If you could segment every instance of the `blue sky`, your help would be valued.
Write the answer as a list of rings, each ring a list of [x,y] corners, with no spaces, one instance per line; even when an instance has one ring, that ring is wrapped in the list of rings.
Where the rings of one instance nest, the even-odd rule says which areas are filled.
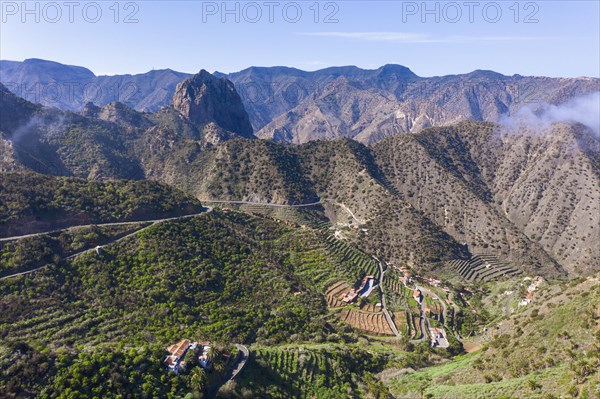
[[[515,74],[575,77],[600,75],[600,1],[461,1],[451,2],[393,1],[266,1],[244,2],[200,1],[75,1],[73,6],[62,2],[28,2],[25,11],[21,1],[1,0],[0,58],[12,60],[39,58],[88,67],[97,74],[141,73],[153,69],[169,68],[186,72],[196,72],[202,68],[212,71],[233,72],[252,66],[284,65],[310,70],[337,65],[354,65],[372,69],[390,62],[405,65],[421,76],[429,76],[464,73],[477,69],[490,69],[509,75]]]

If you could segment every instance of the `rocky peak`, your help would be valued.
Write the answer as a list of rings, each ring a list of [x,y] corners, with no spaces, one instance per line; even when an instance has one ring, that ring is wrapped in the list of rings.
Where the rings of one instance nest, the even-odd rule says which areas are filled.
[[[418,76],[408,68],[404,66],[395,64],[386,64],[375,71],[379,77],[386,77],[393,76],[397,78],[417,78]]]
[[[174,108],[196,125],[204,126],[212,122],[221,128],[244,137],[253,138],[253,130],[241,99],[232,82],[224,78],[218,78],[202,69],[199,73],[178,84],[173,97],[173,104]]]
[[[99,109],[96,117],[102,120],[112,122],[122,127],[124,127],[130,130],[150,128],[151,124],[143,113],[137,111],[120,102],[112,102]]]
[[[84,106],[80,114],[87,117],[97,118],[100,113],[101,109],[101,108],[91,102],[87,102]]]

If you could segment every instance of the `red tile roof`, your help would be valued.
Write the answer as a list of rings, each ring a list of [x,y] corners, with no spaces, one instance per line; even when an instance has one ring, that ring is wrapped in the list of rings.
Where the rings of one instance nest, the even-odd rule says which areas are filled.
[[[184,339],[178,343],[171,346],[166,350],[172,354],[170,355],[177,357],[181,357],[190,344],[190,342],[188,339]]]

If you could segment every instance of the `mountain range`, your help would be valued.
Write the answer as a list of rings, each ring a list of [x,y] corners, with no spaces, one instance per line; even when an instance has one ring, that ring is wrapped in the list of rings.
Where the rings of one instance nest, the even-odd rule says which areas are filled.
[[[252,68],[230,75],[201,71],[194,75],[161,70],[134,76],[95,76],[90,70],[39,60],[1,63],[0,101],[0,398],[124,397],[221,398],[521,398],[598,397],[600,357],[600,139],[598,125],[598,79],[560,79],[505,76],[484,70],[457,76],[420,78],[405,67],[390,64],[376,70],[345,67],[306,72],[291,68]],[[175,361],[179,367],[169,372],[164,357],[187,342],[191,345]],[[136,94],[111,97],[109,88],[133,87]],[[94,98],[75,92],[77,87],[103,94]],[[67,87],[75,91],[52,97],[52,91]]]
[[[355,140],[312,141],[294,147],[276,140],[255,140],[249,115],[231,80],[202,71],[177,85],[170,104],[154,113],[137,111],[118,101],[99,107],[89,102],[79,113],[33,104],[2,87],[1,149],[0,171],[31,170],[44,173],[95,179],[154,179],[174,186],[202,200],[220,199],[280,204],[299,204],[320,201],[331,221],[360,228],[353,239],[360,247],[397,264],[408,263],[422,267],[489,252],[526,270],[552,277],[591,273],[600,263],[600,256],[594,242],[598,241],[599,163],[598,137],[588,127],[575,123],[559,123],[533,129],[508,127],[488,122],[466,121],[409,134],[382,135],[378,143],[368,146]],[[391,75],[414,76],[405,68],[391,68]],[[350,68],[346,74],[361,78],[372,73]],[[587,80],[572,81],[585,87]]]
[[[560,105],[575,97],[600,91],[600,80],[596,78],[562,78],[507,76],[491,71],[479,70],[466,74],[424,78],[401,65],[386,65],[377,69],[367,70],[352,66],[333,67],[310,72],[288,67],[252,67],[231,74],[215,73],[216,77],[225,77],[234,84],[247,111],[256,136],[299,144],[313,140],[346,137],[368,144],[398,133],[416,132],[424,128],[447,125],[466,120],[499,121],[503,115],[516,113],[523,108],[539,111],[547,104]],[[89,101],[100,107],[112,102],[121,102],[138,111],[155,112],[170,104],[177,85],[192,75],[167,69],[132,75],[96,76],[89,69],[38,59],[29,59],[22,62],[0,61],[0,81],[14,93],[32,102],[72,111],[80,111]]]

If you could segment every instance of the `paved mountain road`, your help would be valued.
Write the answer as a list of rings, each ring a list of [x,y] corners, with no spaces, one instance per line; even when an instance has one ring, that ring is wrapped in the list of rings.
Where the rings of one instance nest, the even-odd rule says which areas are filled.
[[[209,387],[207,397],[211,399],[216,397],[219,390],[226,384],[230,381],[234,380],[244,368],[249,358],[249,352],[248,348],[244,345],[240,344],[235,344],[235,346],[239,351],[240,357],[237,362],[233,368],[221,382]]]
[[[93,227],[99,227],[122,226],[144,223],[150,223],[155,224],[175,220],[197,216],[212,211],[212,207],[208,206],[204,206],[204,211],[194,214],[180,216],[167,218],[156,219],[135,221],[121,222],[98,223],[83,225],[78,225],[42,232],[29,234],[25,235],[0,238],[0,242],[10,241],[56,233],[71,229],[77,229]],[[146,228],[151,226],[147,226]]]
[[[246,364],[248,360],[249,356],[249,351],[247,347],[243,345],[239,344],[235,344],[236,348],[241,352],[241,359],[233,370],[231,375],[230,380],[235,379],[237,376],[242,370]]]
[[[142,223],[152,223],[130,234],[110,242],[104,245],[109,245],[134,235],[154,225],[159,223],[193,217],[208,213],[213,210],[213,206],[204,206],[204,210],[199,213],[175,217],[147,220],[124,222],[116,222],[81,225],[74,226],[42,232],[18,236],[0,238],[0,242],[4,242],[45,235],[56,233],[70,229],[92,227],[97,226],[102,227],[130,225]],[[290,207],[295,208],[315,206],[321,204],[321,201],[303,204],[293,204],[289,205],[265,203],[261,202],[225,200],[202,200],[203,203],[220,204],[235,204],[260,205],[281,208]],[[31,270],[17,273],[6,276],[0,278],[0,280],[11,278],[32,273],[46,267],[45,265]],[[96,248],[90,248],[75,254],[70,255],[65,259],[71,259],[93,250]]]
[[[382,262],[377,258],[373,255],[373,259],[378,263],[380,275],[379,276],[379,283],[381,295],[381,300],[382,310],[389,326],[392,331],[397,338],[401,338],[401,335],[397,329],[397,327],[394,322],[386,306],[385,298],[385,294],[383,288],[383,281],[385,273]]]
[[[48,231],[24,235],[0,238],[0,242],[15,240],[60,232],[65,230],[77,228],[83,228],[97,226],[104,227],[129,225],[139,223],[152,223],[154,224],[172,220],[176,220],[188,217],[192,217],[207,212],[205,211],[200,213],[176,217],[157,219],[136,221],[122,222],[99,223],[93,224],[72,226]],[[290,207],[294,208],[315,206],[321,204],[321,201],[303,204],[291,204],[287,205],[283,204],[275,204],[259,202],[245,201],[221,200],[202,200],[203,203],[222,204],[258,205],[281,208]],[[209,209],[209,213],[213,208],[209,206],[205,206],[204,208]]]
[[[103,227],[108,226],[112,226],[127,225],[145,223],[150,223],[150,224],[122,237],[116,239],[105,244],[104,246],[110,245],[135,235],[153,226],[164,222],[184,219],[202,215],[212,212],[213,207],[205,206],[203,211],[199,213],[175,217],[149,220],[130,222],[126,222],[106,223],[89,225],[75,226],[68,228],[46,232],[14,237],[10,237],[3,239],[3,241],[14,240],[30,237],[45,235],[66,230],[73,228],[81,228],[97,226]],[[19,276],[29,274],[42,269],[48,265],[45,265],[28,271],[16,273],[6,276],[0,278],[2,280]],[[95,246],[94,248],[90,248],[71,255],[64,259],[73,259],[85,253],[95,250]]]
[[[282,208],[289,207],[295,208],[304,207],[309,207],[322,204],[322,202],[320,201],[310,203],[302,204],[276,204],[259,202],[245,201],[221,200],[200,200],[204,203],[221,204],[226,204],[249,205],[260,205],[265,206]]]

